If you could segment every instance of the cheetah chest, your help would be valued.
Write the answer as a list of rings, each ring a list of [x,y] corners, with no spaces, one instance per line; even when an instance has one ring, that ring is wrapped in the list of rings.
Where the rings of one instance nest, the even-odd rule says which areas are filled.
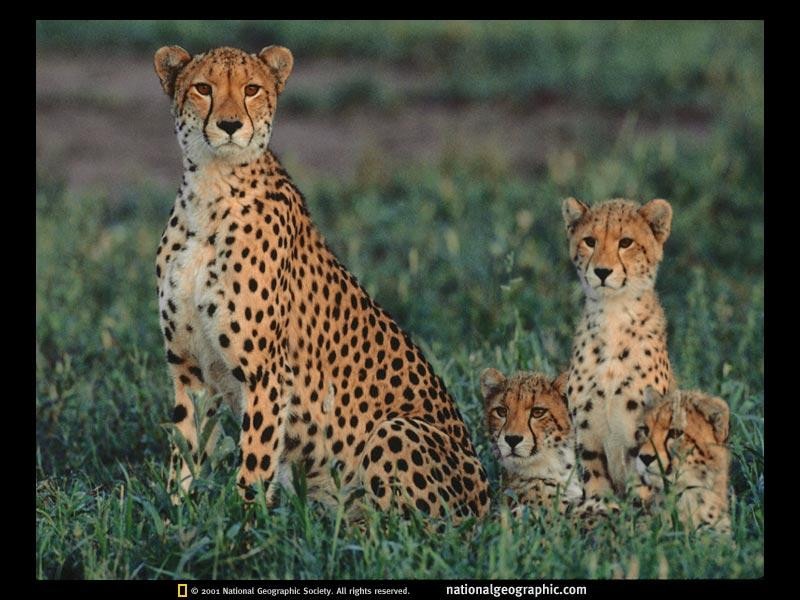
[[[168,229],[166,235],[171,244],[170,260],[164,266],[159,283],[159,307],[163,328],[170,331],[168,346],[171,352],[182,357],[189,357],[200,368],[206,382],[211,385],[215,392],[225,392],[231,402],[239,393],[215,341],[213,314],[209,307],[219,305],[225,295],[215,269],[215,250],[204,231],[191,236]],[[238,410],[235,402],[231,407]]]
[[[657,369],[658,358],[661,354],[661,341],[660,331],[646,328],[647,323],[655,319],[651,316],[638,314],[634,309],[611,311],[589,318],[588,341],[584,353],[585,362],[591,384],[588,389],[595,391],[610,411],[614,410],[632,401],[637,402],[641,398],[642,390],[652,380],[652,375]]]

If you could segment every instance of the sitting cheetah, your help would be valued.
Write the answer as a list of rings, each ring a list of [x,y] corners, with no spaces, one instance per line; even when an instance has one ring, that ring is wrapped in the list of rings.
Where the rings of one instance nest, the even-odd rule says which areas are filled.
[[[727,496],[728,486],[729,452],[725,444],[729,429],[729,411],[727,403],[723,399],[695,391],[670,391],[664,396],[648,387],[645,392],[645,403],[636,432],[636,439],[639,446],[635,466],[645,490],[643,498],[650,501],[659,500],[666,486],[676,494],[680,520],[691,527],[711,527],[721,533],[730,533],[730,521]]]
[[[576,267],[586,297],[584,310],[575,336],[566,394],[576,430],[577,455],[581,466],[585,500],[602,501],[612,490],[622,494],[629,477],[635,472],[633,464],[638,448],[635,438],[636,422],[641,416],[645,388],[649,385],[662,393],[666,391],[673,377],[667,352],[666,321],[654,288],[656,273],[670,229],[672,210],[668,202],[656,199],[642,206],[630,201],[618,199],[601,203],[591,208],[573,197],[563,202],[563,216],[566,224],[571,259]]]
[[[494,452],[502,467],[504,485],[515,494],[520,504],[513,506],[516,511],[526,505],[542,508],[557,507],[560,513],[565,513],[570,505],[581,498],[581,484],[573,472],[575,467],[574,438],[563,390],[568,374],[564,373],[554,380],[541,374],[520,372],[508,379],[496,369],[484,370],[480,378],[481,392],[485,402],[485,417]]]
[[[293,67],[292,53],[283,47],[271,46],[254,55],[227,46],[193,56],[176,45],[157,50],[154,68],[171,102],[184,164],[183,180],[157,251],[156,269],[161,323],[175,394],[173,420],[193,453],[193,466],[185,463],[176,448],[172,451],[170,485],[174,499],[191,484],[193,470],[208,457],[217,434],[212,435],[207,447],[200,447],[189,391],[206,389],[229,402],[241,416],[239,485],[246,502],[255,499],[254,485],[264,483],[267,502],[274,502],[275,483],[287,484],[293,464],[306,471],[309,496],[330,500],[332,495],[364,489],[382,510],[395,503],[434,515],[483,515],[489,508],[486,477],[458,408],[420,350],[337,259],[310,218],[304,198],[268,146],[278,98]]]

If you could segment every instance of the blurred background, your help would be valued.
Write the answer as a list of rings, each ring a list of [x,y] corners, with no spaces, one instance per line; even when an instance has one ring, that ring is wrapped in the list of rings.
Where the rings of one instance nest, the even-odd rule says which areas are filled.
[[[116,460],[134,470],[166,456],[166,435],[158,428],[172,403],[157,320],[153,255],[181,177],[181,161],[168,104],[152,67],[152,56],[159,46],[178,43],[192,53],[227,44],[255,53],[270,43],[287,46],[295,56],[294,70],[279,101],[271,145],[306,196],[312,216],[341,260],[427,352],[460,404],[493,478],[497,475],[486,447],[476,377],[485,366],[556,371],[565,367],[583,296],[568,257],[560,210],[561,199],[572,195],[590,203],[617,196],[644,202],[660,196],[673,203],[674,220],[657,286],[668,316],[670,353],[681,383],[723,395],[732,406],[737,453],[733,482],[749,507],[760,511],[763,458],[764,25],[760,22],[501,22],[481,21],[369,22],[303,21],[39,21],[37,25],[36,85],[37,223],[37,401],[40,480],[77,469],[94,485],[117,478]]]

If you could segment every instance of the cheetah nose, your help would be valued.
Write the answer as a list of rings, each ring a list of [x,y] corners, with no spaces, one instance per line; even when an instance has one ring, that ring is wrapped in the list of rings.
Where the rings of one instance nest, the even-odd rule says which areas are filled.
[[[605,280],[612,271],[612,269],[604,268],[595,268],[594,271],[596,275],[600,278],[602,284]]]
[[[646,467],[650,465],[655,459],[655,455],[649,455],[641,454],[640,453],[639,458],[645,466]]]
[[[231,135],[240,128],[242,127],[242,122],[237,120],[235,121],[218,121],[217,124],[218,127],[230,135]]]
[[[512,450],[518,443],[522,441],[522,436],[516,435],[505,435],[505,440]]]

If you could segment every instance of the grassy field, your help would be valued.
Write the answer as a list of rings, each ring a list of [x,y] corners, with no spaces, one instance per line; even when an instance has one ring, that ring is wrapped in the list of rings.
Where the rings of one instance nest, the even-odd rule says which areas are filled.
[[[36,203],[37,225],[36,305],[37,517],[36,573],[39,578],[608,578],[612,577],[731,578],[764,575],[763,144],[763,27],[757,24],[507,24],[437,23],[356,25],[344,28],[329,24],[165,24],[81,26],[64,22],[39,24],[39,47],[51,52],[77,47],[135,51],[182,39],[192,50],[225,42],[248,47],[264,37],[290,47],[299,56],[368,57],[381,64],[405,63],[441,83],[424,101],[474,103],[503,98],[523,106],[532,96],[576,94],[581,102],[624,107],[627,122],[613,138],[589,136],[550,155],[540,169],[524,175],[512,170],[503,152],[476,150],[466,141],[435,160],[388,169],[380,155],[366,156],[353,179],[298,179],[315,221],[338,256],[423,348],[459,404],[496,491],[499,473],[484,431],[477,379],[483,367],[541,370],[553,374],[565,366],[583,295],[568,259],[559,202],[569,194],[591,202],[619,195],[642,201],[661,196],[672,202],[675,216],[657,286],[669,320],[669,348],[676,374],[684,387],[698,387],[722,396],[730,405],[734,544],[683,530],[665,517],[645,518],[627,511],[591,536],[581,535],[567,519],[544,522],[533,513],[516,522],[503,510],[486,520],[432,533],[416,521],[373,513],[362,531],[305,499],[301,489],[283,494],[279,508],[242,508],[227,457],[199,482],[196,496],[179,508],[170,506],[165,489],[171,392],[158,325],[154,267],[155,249],[175,192],[145,185],[112,194],[67,189],[58,173],[39,173]],[[707,115],[709,133],[701,137],[663,128],[649,134],[635,128],[637,117],[650,111],[675,120],[687,112]],[[327,97],[307,102],[322,115],[334,115],[342,100]],[[381,107],[386,96],[367,89],[349,101]],[[439,81],[433,57],[450,65]],[[420,97],[400,96],[390,102],[420,102]],[[238,430],[231,416],[224,416],[229,434]]]

